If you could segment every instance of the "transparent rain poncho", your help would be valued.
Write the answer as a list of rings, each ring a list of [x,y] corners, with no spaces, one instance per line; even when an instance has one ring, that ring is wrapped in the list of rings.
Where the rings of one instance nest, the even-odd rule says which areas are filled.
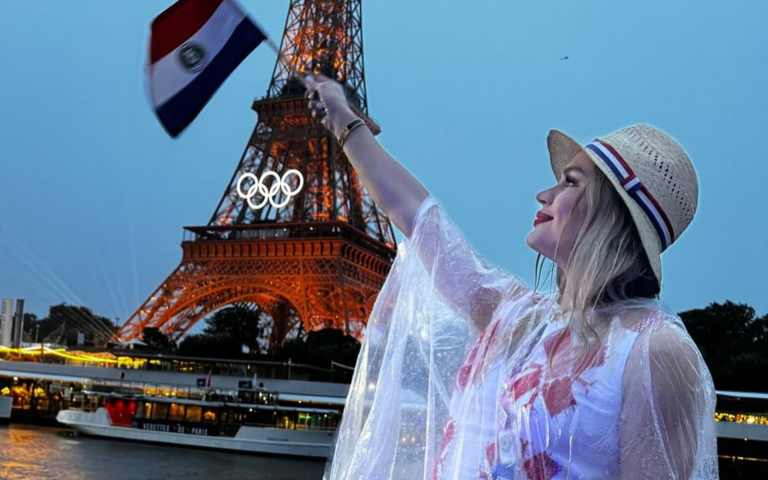
[[[714,416],[715,392],[711,377],[700,354],[678,317],[658,300],[625,301],[594,312],[599,341],[585,341],[574,319],[571,331],[552,296],[534,292],[515,277],[491,265],[475,253],[432,195],[418,208],[411,237],[399,244],[397,257],[370,316],[331,463],[326,470],[326,480],[446,479],[714,479],[718,478]]]

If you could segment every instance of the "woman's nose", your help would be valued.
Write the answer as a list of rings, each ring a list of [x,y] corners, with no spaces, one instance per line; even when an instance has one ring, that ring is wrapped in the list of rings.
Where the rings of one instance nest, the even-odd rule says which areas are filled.
[[[536,196],[536,199],[541,205],[546,206],[551,204],[552,196],[552,189],[548,189],[538,193]]]

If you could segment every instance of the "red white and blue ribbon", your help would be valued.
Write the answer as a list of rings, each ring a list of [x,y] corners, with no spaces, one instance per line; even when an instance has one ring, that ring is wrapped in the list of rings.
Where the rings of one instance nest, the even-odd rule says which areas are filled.
[[[180,0],[158,16],[152,23],[147,74],[147,83],[153,108],[162,125],[171,136],[175,137],[193,121],[220,86],[238,66],[266,37],[234,0]]]
[[[666,214],[661,206],[643,184],[620,154],[609,144],[602,140],[597,139],[585,147],[600,157],[615,175],[625,190],[638,204],[647,216],[656,230],[661,242],[663,252],[674,240],[674,231]]]

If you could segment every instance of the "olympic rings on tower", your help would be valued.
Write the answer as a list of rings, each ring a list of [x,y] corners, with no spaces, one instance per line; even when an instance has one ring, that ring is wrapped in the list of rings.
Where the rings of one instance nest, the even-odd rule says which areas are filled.
[[[276,208],[281,208],[287,205],[291,198],[299,192],[303,186],[304,180],[302,174],[297,169],[290,169],[283,174],[282,178],[276,173],[272,171],[264,172],[260,180],[254,173],[245,173],[238,179],[237,186],[237,192],[240,197],[246,199],[249,205],[253,209],[261,209],[268,201]],[[291,191],[286,179],[291,174],[297,175],[299,180],[298,186],[295,190]],[[286,197],[284,201],[278,204],[274,200],[275,195],[281,190]],[[242,187],[243,181],[250,178],[254,183],[248,188],[247,192],[243,192]],[[258,192],[264,199],[258,204],[254,204],[252,199]],[[265,180],[270,176],[275,178],[268,190],[265,184]]]

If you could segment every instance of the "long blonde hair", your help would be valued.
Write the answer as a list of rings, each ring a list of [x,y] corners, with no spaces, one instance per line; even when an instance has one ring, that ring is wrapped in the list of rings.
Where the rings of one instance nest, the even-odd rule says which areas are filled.
[[[652,298],[658,296],[660,289],[649,263],[631,214],[614,186],[599,169],[595,169],[584,190],[571,209],[571,214],[579,202],[586,201],[587,213],[578,233],[565,268],[558,268],[556,275],[557,301],[562,312],[569,317],[568,326],[571,331],[574,320],[580,323],[579,334],[585,346],[583,354],[593,340],[599,340],[600,315],[596,314],[595,309],[621,300],[641,297]],[[536,268],[536,289],[540,283],[543,264],[539,255]],[[563,338],[561,334],[554,346],[555,352]],[[548,276],[551,282],[552,270]]]

